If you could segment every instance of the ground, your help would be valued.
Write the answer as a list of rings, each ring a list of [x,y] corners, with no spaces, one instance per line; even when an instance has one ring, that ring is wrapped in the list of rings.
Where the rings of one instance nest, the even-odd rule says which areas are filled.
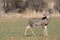
[[[17,18],[10,18],[6,17],[8,18],[2,17],[0,17],[0,40],[45,40],[42,32],[42,30],[43,32],[42,27],[36,27],[32,30],[34,31],[36,35],[34,37],[32,34],[30,31],[31,30],[28,30],[27,35],[28,36],[24,36],[24,32],[25,28],[28,24],[28,19],[26,18],[19,18],[21,19]],[[60,17],[51,17],[51,19],[48,26],[48,31],[49,37],[47,37],[47,40],[60,40]]]

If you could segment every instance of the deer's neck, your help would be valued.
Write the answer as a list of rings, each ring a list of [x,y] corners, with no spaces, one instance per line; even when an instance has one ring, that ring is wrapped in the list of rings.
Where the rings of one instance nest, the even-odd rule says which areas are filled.
[[[46,18],[48,20],[50,20],[50,15],[47,15]]]

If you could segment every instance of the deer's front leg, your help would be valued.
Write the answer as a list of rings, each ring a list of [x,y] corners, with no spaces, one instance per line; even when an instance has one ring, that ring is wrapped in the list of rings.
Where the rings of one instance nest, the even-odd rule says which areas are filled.
[[[48,36],[47,30],[47,26],[44,26],[43,31],[44,37],[45,35]]]

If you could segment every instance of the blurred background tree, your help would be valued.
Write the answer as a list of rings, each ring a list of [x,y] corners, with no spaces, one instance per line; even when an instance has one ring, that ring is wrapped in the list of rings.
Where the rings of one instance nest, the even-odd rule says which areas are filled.
[[[47,7],[47,3],[45,2],[43,1],[45,0],[24,0],[26,1],[22,0],[3,0],[5,12],[6,12],[10,11],[14,9],[15,11],[15,9],[19,9],[18,12],[22,12],[26,10],[26,8],[31,8],[32,10],[41,11],[45,8]]]
[[[2,1],[1,5],[2,4],[3,4],[3,8],[6,13],[9,12],[16,11],[20,13],[26,11],[26,9],[30,8],[34,11],[35,9],[36,13],[38,11],[42,11],[47,8],[50,7],[51,4],[52,6],[51,1],[55,2],[55,4],[54,9],[60,12],[60,0],[0,0],[0,3]]]
[[[55,4],[56,2],[55,6],[55,10],[57,10],[60,14],[60,0],[55,0]]]

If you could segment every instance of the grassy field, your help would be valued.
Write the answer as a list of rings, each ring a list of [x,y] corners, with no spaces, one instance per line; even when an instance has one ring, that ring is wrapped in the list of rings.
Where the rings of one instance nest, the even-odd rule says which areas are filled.
[[[28,24],[27,20],[28,21],[27,19],[18,19],[20,20],[12,21],[8,21],[4,20],[6,21],[2,20],[4,21],[0,20],[0,40],[45,40],[42,32],[43,31],[41,27],[35,27],[33,31],[37,34],[35,36],[32,36],[32,34],[29,29],[28,33],[27,31],[27,36],[24,36],[24,30],[25,28]],[[60,40],[60,17],[56,17],[58,18],[55,17],[53,18],[51,18],[51,19],[48,26],[48,32],[49,36],[47,40]]]

